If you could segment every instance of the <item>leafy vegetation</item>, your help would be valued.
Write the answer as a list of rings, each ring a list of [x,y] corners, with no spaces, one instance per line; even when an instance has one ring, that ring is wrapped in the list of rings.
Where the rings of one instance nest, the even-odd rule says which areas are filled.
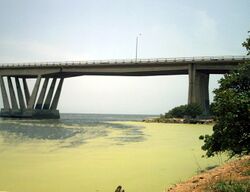
[[[247,52],[247,55],[250,55],[250,35],[242,44],[242,46],[246,48]],[[250,33],[250,31],[247,32]]]
[[[202,107],[201,109],[200,105],[196,104],[189,104],[187,105],[183,105],[176,107],[172,109],[167,113],[165,115],[166,118],[172,118],[170,117],[179,118],[184,118],[184,116],[189,116],[193,118],[195,118],[197,116],[202,114]]]
[[[242,175],[246,176],[250,176],[250,170],[248,170],[242,173],[244,174]]]
[[[229,152],[231,156],[249,154],[250,148],[250,132],[249,128],[250,116],[250,62],[244,64],[237,70],[230,74],[226,74],[219,82],[220,83],[220,87],[214,91],[215,94],[213,107],[213,111],[216,117],[216,123],[213,128],[213,133],[210,137],[209,135],[201,136],[200,139],[204,139],[205,144],[201,148],[206,151],[206,155],[209,157],[214,155],[220,152]]]
[[[222,181],[218,182],[212,186],[211,185],[210,190],[214,191],[215,192],[248,192],[250,189],[250,181]]]
[[[249,127],[250,117],[250,62],[245,62],[247,63],[243,64],[236,70],[230,74],[226,74],[221,80],[219,80],[220,87],[214,91],[215,95],[214,102],[212,106],[212,110],[216,118],[216,123],[213,128],[213,134],[211,135],[200,136],[200,139],[204,139],[205,144],[201,148],[206,151],[206,155],[209,157],[222,152],[228,152],[231,156],[249,154],[250,150],[250,131]],[[250,55],[250,36],[242,44],[247,50]]]

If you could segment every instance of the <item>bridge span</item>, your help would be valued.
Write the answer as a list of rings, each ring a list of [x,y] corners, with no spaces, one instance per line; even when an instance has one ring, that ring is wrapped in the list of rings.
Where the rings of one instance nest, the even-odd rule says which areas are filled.
[[[250,60],[250,56],[215,56],[211,57],[192,57],[149,59],[113,60],[84,61],[50,62],[16,63],[4,63],[0,64],[0,84],[3,102],[3,107],[0,116],[5,117],[32,118],[60,118],[57,108],[61,92],[64,79],[66,78],[85,75],[127,76],[143,76],[166,75],[181,75],[185,74],[189,75],[189,84],[188,103],[196,103],[201,105],[205,114],[208,112],[209,102],[209,96],[208,87],[210,74],[224,74],[236,68],[239,63],[243,63]],[[32,90],[29,90],[26,79],[35,78],[36,82]],[[15,86],[12,84],[15,79]]]

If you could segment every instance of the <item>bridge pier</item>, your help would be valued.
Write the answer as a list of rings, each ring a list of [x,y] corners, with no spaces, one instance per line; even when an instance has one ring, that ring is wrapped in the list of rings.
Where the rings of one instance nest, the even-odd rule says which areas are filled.
[[[9,89],[10,96],[12,109],[15,110],[19,109],[18,108],[18,106],[15,93],[14,90],[11,78],[9,77],[7,77]]]
[[[26,108],[25,104],[22,90],[20,85],[19,78],[15,77],[16,86],[18,95],[19,104],[21,109],[25,109]]]
[[[189,78],[189,83],[188,100],[188,104],[192,104],[195,103],[200,105],[203,111],[203,114],[206,115],[208,114],[209,110],[209,74],[202,72],[198,71],[195,64],[189,64],[189,70],[188,68]]]
[[[26,118],[49,119],[56,119],[60,118],[59,110],[57,110],[57,107],[59,100],[60,95],[62,88],[64,78],[61,78],[57,86],[56,85],[57,78],[53,78],[46,97],[46,93],[50,78],[46,77],[45,76],[42,87],[39,94],[39,88],[42,80],[42,76],[37,76],[35,84],[30,95],[29,90],[27,83],[26,78],[22,78],[23,82],[23,86],[20,85],[19,77],[15,77],[16,91],[13,85],[11,76],[7,76],[8,90],[6,90],[4,78],[3,76],[0,76],[0,85],[2,96],[3,103],[3,107],[0,114],[1,117],[22,118]],[[7,92],[7,91],[9,91],[9,98]],[[25,94],[25,100],[23,99]],[[54,90],[55,93],[53,97]],[[17,92],[17,97],[15,96]]]
[[[43,107],[44,110],[48,110],[50,106],[54,90],[56,82],[56,78],[53,78],[52,82],[50,86],[49,91],[48,93],[44,104]]]
[[[25,96],[27,106],[30,98],[30,95],[27,83],[26,78],[22,78],[23,82],[23,85]]]
[[[42,89],[39,96],[35,109],[41,110],[42,108],[43,103],[47,87],[49,80],[49,78],[45,78]]]

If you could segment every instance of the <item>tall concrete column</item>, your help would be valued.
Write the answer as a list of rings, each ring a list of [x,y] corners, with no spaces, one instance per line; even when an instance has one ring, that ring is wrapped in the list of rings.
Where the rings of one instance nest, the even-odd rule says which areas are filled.
[[[29,109],[33,109],[34,107],[37,96],[37,94],[38,92],[41,79],[41,76],[39,75],[36,80],[36,82],[33,89],[30,99],[28,103],[28,104],[27,108]]]
[[[42,89],[39,96],[37,103],[35,108],[38,109],[42,109],[43,102],[45,97],[45,94],[46,92],[49,79],[50,78],[45,78]]]
[[[55,86],[56,82],[57,79],[55,78],[54,77],[50,86],[49,92],[48,93],[44,104],[43,109],[49,109],[50,107],[51,102]]]
[[[11,101],[12,109],[16,109],[14,110],[18,109],[18,106],[16,97],[13,86],[12,82],[11,77],[8,76],[7,78],[8,82],[9,90]]]
[[[196,103],[200,105],[202,107],[204,115],[205,114],[207,114],[209,110],[209,93],[208,89],[209,81],[209,74],[203,73],[199,71],[196,70],[196,68],[195,64],[190,64],[189,67],[189,89],[188,102],[189,104]]]
[[[209,112],[209,74],[203,73],[202,73],[200,77],[201,79],[201,89],[202,87],[201,94],[202,102],[202,106],[205,110],[204,111],[205,114],[208,114]]]
[[[27,107],[30,99],[30,95],[27,83],[26,78],[21,79],[23,80],[23,84],[25,96]]]
[[[203,110],[204,114],[207,114],[209,110],[209,95],[208,90],[209,78],[209,74],[204,73],[200,72],[196,72],[195,90],[196,98],[196,102],[200,104]]]
[[[195,68],[195,64],[191,63],[193,64],[189,64],[189,70],[188,68],[189,76],[189,82],[188,97],[188,104],[194,103],[196,102],[195,99],[195,79],[196,73],[195,75],[196,71]]]
[[[55,110],[57,109],[57,107],[59,100],[60,96],[63,83],[64,79],[65,78],[61,78],[59,83],[55,94],[51,105],[50,109]]]
[[[10,106],[6,90],[3,78],[4,77],[0,76],[0,83],[2,95],[4,109],[9,110],[10,108]]]
[[[18,98],[20,109],[25,109],[26,108],[24,100],[24,98],[20,84],[18,77],[15,77],[16,86],[17,90]]]

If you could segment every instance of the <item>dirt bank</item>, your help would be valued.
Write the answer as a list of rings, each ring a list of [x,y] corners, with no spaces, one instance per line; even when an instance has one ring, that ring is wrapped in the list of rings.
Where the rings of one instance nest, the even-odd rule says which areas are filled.
[[[232,181],[241,181],[250,180],[250,156],[245,156],[243,157],[225,164],[221,166],[202,173],[197,175],[186,181],[182,183],[177,184],[174,186],[170,188],[165,190],[167,192],[202,192],[209,188],[209,186],[210,186],[219,181],[231,180]]]

